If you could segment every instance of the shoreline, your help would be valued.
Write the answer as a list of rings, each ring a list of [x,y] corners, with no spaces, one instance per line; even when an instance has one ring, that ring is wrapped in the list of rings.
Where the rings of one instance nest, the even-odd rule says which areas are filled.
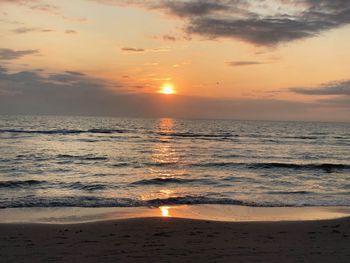
[[[181,205],[177,206],[164,206],[152,208],[148,207],[108,208],[80,208],[76,207],[64,208],[12,208],[0,209],[0,223],[8,223],[12,224],[17,223],[28,224],[32,223],[45,224],[75,224],[110,221],[123,219],[146,218],[164,217],[175,218],[201,220],[206,220],[222,222],[263,222],[298,221],[308,221],[329,220],[350,217],[350,207],[253,207],[230,205]]]
[[[87,262],[216,262],[342,262],[349,262],[350,256],[350,218],[314,221],[244,222],[224,222],[164,217],[150,217],[144,218],[122,219],[79,224],[0,224],[0,253],[3,262],[72,262],[76,261]]]

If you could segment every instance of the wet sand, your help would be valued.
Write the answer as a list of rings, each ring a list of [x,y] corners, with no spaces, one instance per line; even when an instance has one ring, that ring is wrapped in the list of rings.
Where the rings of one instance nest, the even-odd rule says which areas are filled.
[[[79,224],[0,224],[0,254],[1,262],[120,262],[285,262],[350,262],[350,218],[321,221],[273,222],[225,222],[159,217],[153,218],[123,219],[119,220]]]

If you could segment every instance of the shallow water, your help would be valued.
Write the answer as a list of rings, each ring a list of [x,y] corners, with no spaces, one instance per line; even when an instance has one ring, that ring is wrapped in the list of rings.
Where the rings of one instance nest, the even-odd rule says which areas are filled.
[[[135,119],[63,117],[11,117],[1,116],[0,121],[0,207],[123,207],[192,204],[228,204],[250,206],[350,206],[350,124],[332,123],[226,121],[212,120]]]

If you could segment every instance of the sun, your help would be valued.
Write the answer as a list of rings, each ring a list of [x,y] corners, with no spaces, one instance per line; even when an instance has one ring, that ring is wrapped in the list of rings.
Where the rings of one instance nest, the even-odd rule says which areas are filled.
[[[170,207],[160,207],[160,209],[162,217],[169,217],[170,216],[169,209],[170,211]]]
[[[166,84],[164,85],[163,85],[159,92],[160,93],[166,95],[171,95],[176,94],[176,92],[172,84]]]

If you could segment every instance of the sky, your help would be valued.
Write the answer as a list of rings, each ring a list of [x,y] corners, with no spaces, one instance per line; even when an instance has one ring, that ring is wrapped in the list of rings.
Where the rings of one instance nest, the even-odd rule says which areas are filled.
[[[346,0],[189,0],[123,0],[0,0],[0,114],[39,114],[107,116],[196,118],[254,120],[350,121],[350,1]],[[167,95],[160,92],[166,86],[173,88],[175,94]]]

